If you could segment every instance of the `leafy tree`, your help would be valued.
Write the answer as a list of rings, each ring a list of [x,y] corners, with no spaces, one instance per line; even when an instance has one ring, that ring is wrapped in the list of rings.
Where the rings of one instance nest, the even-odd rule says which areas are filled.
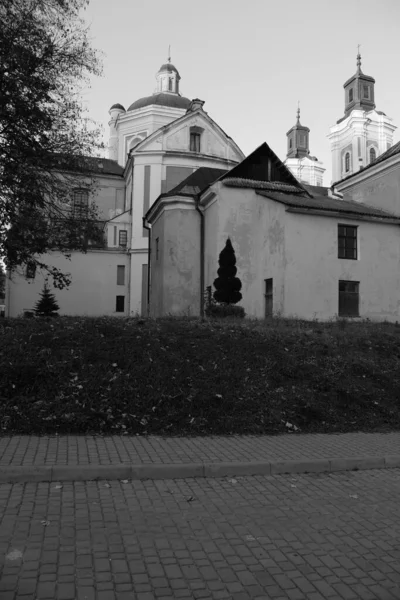
[[[214,280],[213,284],[216,290],[213,295],[215,300],[220,303],[227,304],[235,304],[242,299],[242,295],[240,292],[242,285],[240,279],[236,277],[237,270],[236,266],[236,260],[235,253],[230,238],[228,238],[225,247],[221,252],[219,256],[219,261],[218,278]]]
[[[54,295],[49,289],[47,283],[45,283],[39,299],[35,306],[34,310],[36,315],[43,316],[54,316],[58,313],[59,308]]]
[[[33,261],[52,275],[55,287],[62,287],[70,283],[69,278],[58,269],[41,262],[40,255],[54,249],[67,255],[73,250],[86,251],[87,239],[98,236],[98,215],[94,204],[89,201],[86,210],[77,217],[71,208],[71,190],[78,187],[85,189],[92,199],[95,187],[93,155],[101,147],[98,128],[85,116],[79,93],[92,75],[100,75],[101,69],[98,55],[90,46],[87,28],[80,16],[80,11],[85,8],[89,0],[7,0],[0,3],[0,251],[9,270]]]

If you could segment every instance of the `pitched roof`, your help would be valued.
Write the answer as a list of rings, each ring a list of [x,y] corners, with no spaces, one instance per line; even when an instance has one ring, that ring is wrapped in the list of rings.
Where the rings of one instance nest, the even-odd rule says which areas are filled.
[[[334,186],[340,183],[348,180],[356,175],[364,172],[370,168],[386,160],[395,155],[400,154],[400,141],[399,141],[369,164],[361,170],[357,171],[338,181],[332,184]]]
[[[227,172],[227,170],[217,168],[205,167],[200,167],[181,182],[174,188],[168,192],[161,195],[163,197],[167,197],[179,195],[187,195],[191,196],[199,194]]]
[[[93,172],[100,173],[116,175],[123,176],[124,169],[116,161],[109,159],[97,157],[86,157],[85,162],[89,170]]]
[[[326,196],[319,196],[315,195],[312,197],[275,192],[258,190],[256,194],[266,197],[294,208],[301,208],[313,210],[332,212],[340,212],[346,214],[357,216],[371,216],[386,219],[396,219],[400,224],[400,217],[391,213],[359,203],[351,201],[346,201],[333,198]]]
[[[124,170],[116,161],[110,159],[99,157],[90,157],[86,156],[82,157],[76,156],[64,156],[59,154],[52,157],[54,161],[53,167],[72,172],[87,172],[99,174],[105,174],[123,176]]]

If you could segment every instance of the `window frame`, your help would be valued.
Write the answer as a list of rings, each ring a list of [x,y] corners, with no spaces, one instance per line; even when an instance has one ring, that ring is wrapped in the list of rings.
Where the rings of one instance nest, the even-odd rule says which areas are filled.
[[[370,146],[369,151],[369,163],[372,163],[375,159],[376,161],[377,156],[376,149],[374,146]],[[372,151],[374,154],[374,158],[371,157]]]
[[[190,151],[193,152],[201,152],[201,133],[197,131],[190,131]]]
[[[158,261],[159,259],[159,238],[158,236],[155,240],[156,244],[155,249],[155,260]]]
[[[339,280],[338,287],[338,316],[348,318],[356,318],[360,316],[359,306],[360,304],[360,281],[343,280]],[[349,312],[348,307],[353,304],[354,310]],[[345,287],[349,287],[353,286],[353,290],[340,289]],[[347,311],[346,309],[344,305],[347,305]]]
[[[120,286],[125,286],[125,274],[126,268],[125,270],[125,265],[117,265],[117,285]]]
[[[345,166],[345,172],[348,173],[350,172],[351,164],[351,156],[349,151],[348,150],[345,154],[344,158]]]
[[[368,85],[364,85],[363,83],[363,99],[370,99],[370,86]],[[367,91],[367,95],[366,96],[365,91]]]
[[[348,102],[350,103],[354,101],[354,91],[353,87],[351,87],[348,92]]]
[[[354,260],[358,260],[358,226],[339,223],[338,226],[337,233],[338,255],[338,259]],[[346,243],[347,240],[355,240],[355,244]],[[349,235],[350,231],[355,232],[355,235]],[[343,244],[340,242],[344,240]]]
[[[86,218],[88,213],[89,205],[89,191],[84,188],[76,188],[73,190],[72,207],[72,213],[74,218]],[[81,196],[80,202],[77,202],[77,196]],[[83,205],[85,201],[85,207]],[[84,198],[84,201],[81,199]]]
[[[30,262],[28,262],[26,266],[26,268],[25,275],[26,279],[35,279],[37,266],[36,263]]]
[[[264,280],[264,287],[265,307],[265,318],[267,318],[273,316],[273,278],[268,278]]]
[[[117,295],[116,298],[116,308],[115,312],[120,312],[118,313],[125,312],[125,296],[123,295]],[[121,305],[121,301],[122,303],[122,308]],[[122,298],[122,302],[121,300]]]
[[[128,235],[128,231],[125,229],[120,229],[118,233],[118,246],[126,248],[127,247]],[[124,237],[123,235],[121,237],[121,234],[126,234],[125,235],[125,243],[122,243],[121,238]]]

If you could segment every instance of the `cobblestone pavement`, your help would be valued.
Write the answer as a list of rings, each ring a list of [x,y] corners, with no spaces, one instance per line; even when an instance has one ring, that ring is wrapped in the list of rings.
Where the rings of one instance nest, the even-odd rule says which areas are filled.
[[[297,600],[400,600],[400,469],[325,474],[154,481],[131,481],[22,484],[1,484],[0,492],[0,600],[164,600],[168,599]]]
[[[276,436],[236,436],[222,437],[218,436],[187,438],[164,438],[157,436],[110,436],[106,437],[94,436],[58,436],[48,437],[24,436],[0,437],[0,466],[20,466],[85,465],[94,464],[107,465],[115,463],[135,463],[150,464],[154,463],[183,464],[205,462],[263,461],[276,460],[307,459],[324,459],[366,456],[380,456],[400,454],[400,431],[391,433],[370,433],[282,435]]]

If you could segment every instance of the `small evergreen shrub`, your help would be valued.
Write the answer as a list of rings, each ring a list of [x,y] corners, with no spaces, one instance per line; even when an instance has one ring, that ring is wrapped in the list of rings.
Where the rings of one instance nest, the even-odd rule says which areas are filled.
[[[242,295],[240,292],[242,285],[240,279],[236,277],[237,270],[236,266],[236,260],[235,253],[230,238],[228,238],[225,247],[221,252],[219,256],[219,261],[218,278],[215,279],[213,283],[215,290],[213,296],[217,303],[230,305],[238,303],[242,299]]]
[[[51,317],[58,316],[59,305],[57,303],[54,295],[49,289],[46,282],[45,283],[39,299],[35,306],[34,310],[36,315],[41,316]]]

